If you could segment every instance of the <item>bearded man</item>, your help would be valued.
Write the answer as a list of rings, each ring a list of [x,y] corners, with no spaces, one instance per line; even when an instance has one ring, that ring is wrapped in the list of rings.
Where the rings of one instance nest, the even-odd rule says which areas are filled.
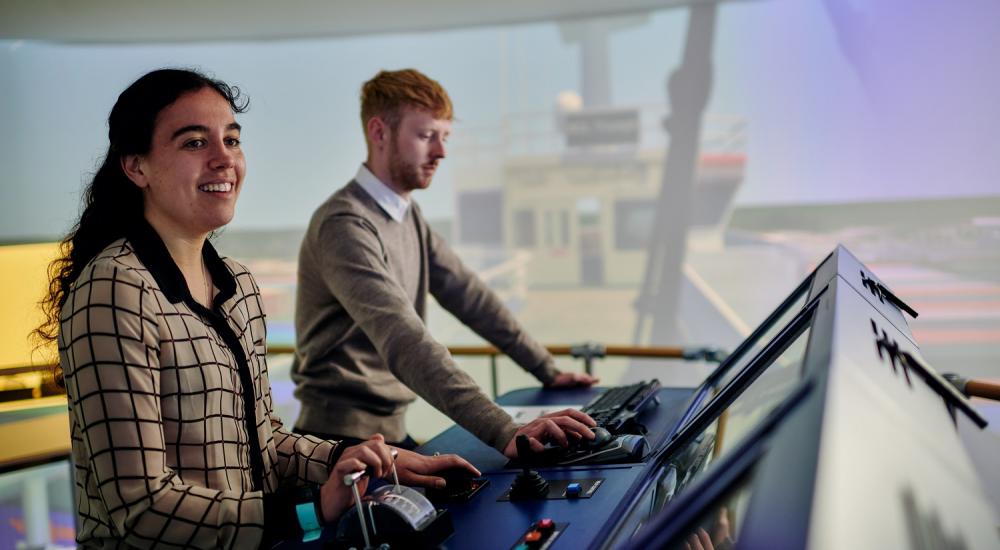
[[[361,120],[369,153],[353,179],[321,205],[312,217],[300,250],[295,320],[297,347],[292,373],[302,408],[294,429],[299,432],[347,442],[365,440],[371,433],[381,433],[394,445],[411,448],[416,445],[405,429],[404,413],[417,394],[480,439],[510,457],[516,457],[515,435],[526,434],[535,450],[548,440],[565,446],[572,439],[592,439],[594,421],[582,412],[567,409],[519,426],[489,398],[467,374],[457,366],[446,347],[431,337],[425,323],[427,296],[431,295],[448,311],[548,387],[589,386],[597,380],[589,375],[557,370],[548,351],[528,335],[493,291],[459,260],[443,239],[429,227],[411,193],[428,187],[440,162],[444,159],[453,116],[452,102],[441,85],[416,70],[382,71],[361,87]]]

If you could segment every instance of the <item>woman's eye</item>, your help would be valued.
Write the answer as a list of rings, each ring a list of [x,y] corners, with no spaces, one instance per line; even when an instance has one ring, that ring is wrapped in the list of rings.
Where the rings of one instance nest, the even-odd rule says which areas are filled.
[[[184,147],[190,149],[197,149],[205,146],[205,140],[201,139],[193,139],[184,143]]]
[[[227,138],[225,141],[226,145],[232,147],[238,147],[242,144],[240,138]]]

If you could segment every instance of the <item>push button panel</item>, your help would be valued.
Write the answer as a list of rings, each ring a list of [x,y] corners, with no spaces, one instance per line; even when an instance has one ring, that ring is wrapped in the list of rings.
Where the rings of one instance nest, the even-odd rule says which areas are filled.
[[[511,548],[511,550],[547,550],[567,528],[570,523],[559,523],[550,518],[543,518],[533,523],[532,523],[525,533],[517,540]]]
[[[590,499],[605,482],[605,478],[581,478],[579,479],[549,479],[546,490],[539,495],[530,497],[512,498],[511,489],[506,490],[497,500],[503,502],[518,502],[526,500],[554,500],[577,499]]]
[[[510,488],[520,472],[514,471],[489,472],[484,475],[491,482],[480,489],[474,497],[464,502],[444,502],[437,505],[451,512],[456,532],[446,543],[447,548],[485,550],[509,550],[524,542],[523,536],[535,528],[544,531],[545,524],[533,525],[547,518],[553,520],[553,531],[559,522],[571,522],[568,529],[560,530],[558,538],[547,538],[548,550],[572,550],[589,547],[608,521],[608,511],[614,509],[634,486],[644,470],[644,465],[605,465],[598,468],[581,467],[545,469],[541,471],[550,485],[548,494],[557,498],[513,500],[501,498]],[[581,495],[577,498],[566,498],[565,491],[568,483],[581,483]],[[586,484],[583,480],[605,480],[595,489],[595,483]]]

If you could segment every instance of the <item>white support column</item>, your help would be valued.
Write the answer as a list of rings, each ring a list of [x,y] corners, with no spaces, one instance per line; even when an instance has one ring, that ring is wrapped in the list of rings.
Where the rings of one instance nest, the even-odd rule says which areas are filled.
[[[26,543],[28,548],[39,549],[47,547],[50,541],[49,509],[47,491],[47,476],[41,475],[29,475],[24,478],[24,490],[22,494],[22,504],[24,516]]]

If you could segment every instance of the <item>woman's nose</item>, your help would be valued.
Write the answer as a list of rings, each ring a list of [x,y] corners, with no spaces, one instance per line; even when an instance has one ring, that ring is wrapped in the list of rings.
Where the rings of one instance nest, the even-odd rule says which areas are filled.
[[[212,155],[210,159],[211,167],[214,169],[227,168],[234,165],[236,152],[225,144],[220,142],[213,145],[212,148]]]

